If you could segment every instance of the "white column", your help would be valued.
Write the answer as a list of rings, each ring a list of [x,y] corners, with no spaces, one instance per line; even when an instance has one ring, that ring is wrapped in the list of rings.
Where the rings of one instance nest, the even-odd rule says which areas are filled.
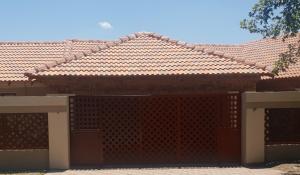
[[[244,108],[243,110],[242,123],[242,163],[245,164],[254,164],[263,163],[265,160],[265,155],[264,150],[265,146],[264,139],[265,135],[264,116],[265,115],[264,108]]]
[[[67,111],[65,112],[49,112],[48,115],[49,138],[49,168],[52,169],[68,169],[70,166],[70,144],[69,123],[69,112]]]

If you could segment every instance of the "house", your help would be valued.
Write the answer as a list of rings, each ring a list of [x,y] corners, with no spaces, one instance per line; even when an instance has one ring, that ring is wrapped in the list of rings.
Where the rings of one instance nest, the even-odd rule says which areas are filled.
[[[201,44],[197,46],[201,48],[208,49],[217,51],[221,51],[232,56],[243,59],[250,63],[255,63],[261,65],[268,66],[272,69],[274,62],[278,60],[280,54],[288,50],[288,45],[297,43],[299,39],[299,34],[297,37],[287,38],[284,43],[281,38],[275,39],[262,39],[257,41],[253,41],[245,43],[238,45],[213,45]],[[257,91],[293,91],[299,89],[300,85],[299,77],[300,75],[300,62],[290,66],[287,70],[272,78],[268,77],[264,77],[261,81],[258,82],[256,87]]]
[[[0,44],[0,95],[0,139],[0,167],[22,167],[63,168],[87,166],[102,166],[176,164],[231,163],[243,164],[259,163],[280,157],[269,156],[287,151],[294,156],[300,146],[294,145],[293,149],[285,147],[269,148],[265,143],[277,142],[275,143],[299,143],[299,135],[293,134],[278,137],[278,127],[265,127],[265,123],[272,123],[275,115],[287,110],[295,125],[300,120],[297,111],[300,106],[300,93],[295,90],[299,87],[300,64],[293,65],[288,71],[273,77],[271,64],[276,60],[279,53],[285,49],[285,45],[279,40],[262,40],[239,45],[217,45],[189,44],[154,33],[141,32],[123,37],[116,41],[80,40],[69,40],[61,42],[4,42]],[[274,114],[274,110],[285,108]]]

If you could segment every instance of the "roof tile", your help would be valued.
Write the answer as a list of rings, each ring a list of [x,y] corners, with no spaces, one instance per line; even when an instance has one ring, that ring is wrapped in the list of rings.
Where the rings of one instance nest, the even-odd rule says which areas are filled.
[[[194,45],[188,45],[184,42],[175,40],[171,40],[167,37],[152,33],[137,33],[122,38],[117,42],[109,42],[104,45],[100,46],[99,51],[93,52],[88,51],[76,56],[77,59],[70,59],[65,63],[58,63],[45,70],[44,67],[34,73],[31,72],[26,75],[35,77],[44,76],[59,76],[63,75],[72,76],[119,76],[142,75],[166,75],[189,74],[260,74],[269,75],[269,72],[253,65],[247,65],[244,61],[235,60],[231,57],[226,57],[223,52],[220,52],[211,50],[193,49]]]
[[[34,67],[39,67],[42,65],[49,67],[53,67],[54,62],[62,63],[69,60],[72,55],[78,53],[87,51],[96,46],[103,45],[105,41],[95,40],[68,40],[60,42],[0,42],[0,81],[27,81],[28,77],[24,76],[24,72],[29,70],[33,71]]]
[[[74,75],[78,76],[85,75],[103,76],[114,75],[150,75],[183,74],[220,74],[233,73],[244,74],[253,73],[257,74],[270,72],[279,54],[287,50],[287,44],[297,42],[298,37],[288,39],[285,43],[280,39],[264,39],[239,45],[195,45],[171,39],[165,36],[153,33],[138,33],[120,38],[120,40],[112,42],[107,42],[96,40],[68,40],[61,42],[0,42],[0,81],[25,81],[29,79],[23,73],[28,70],[27,75],[39,75],[43,76],[48,75]],[[281,72],[276,78],[300,77],[300,61],[291,66],[286,72]],[[72,70],[79,71],[76,73],[72,73]],[[75,69],[71,69],[74,65]]]
[[[218,45],[200,44],[195,47],[202,49],[211,49],[217,51],[221,51],[225,52],[225,55],[230,55],[234,57],[239,60],[244,61],[249,64],[255,63],[259,67],[266,67],[267,71],[272,71],[274,64],[279,58],[280,53],[282,53],[288,50],[288,44],[294,44],[298,42],[300,34],[298,36],[289,38],[283,43],[282,38],[273,39],[271,38],[267,39],[263,39],[246,43],[239,45]],[[273,77],[276,79],[285,78],[300,77],[300,61],[296,62],[298,63],[292,65],[285,71],[278,74],[280,75]]]

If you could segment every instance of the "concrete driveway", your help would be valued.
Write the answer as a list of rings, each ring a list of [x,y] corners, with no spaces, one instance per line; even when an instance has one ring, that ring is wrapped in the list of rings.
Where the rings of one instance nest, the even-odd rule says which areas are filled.
[[[216,167],[200,168],[196,168],[192,167],[194,168],[140,168],[142,169],[136,168],[113,169],[102,169],[77,170],[68,170],[61,172],[50,172],[46,174],[48,175],[279,175],[283,174],[281,171],[272,169],[265,168],[261,169],[251,169],[243,167],[225,168]]]

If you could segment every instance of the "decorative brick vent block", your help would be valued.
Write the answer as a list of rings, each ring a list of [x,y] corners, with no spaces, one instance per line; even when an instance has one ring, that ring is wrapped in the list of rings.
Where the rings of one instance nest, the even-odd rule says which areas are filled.
[[[296,144],[294,143],[300,144],[300,108],[268,108],[270,109],[265,109],[265,141],[266,145],[279,144]]]
[[[10,150],[31,149],[48,149],[48,114],[46,113],[0,113],[0,150]]]

